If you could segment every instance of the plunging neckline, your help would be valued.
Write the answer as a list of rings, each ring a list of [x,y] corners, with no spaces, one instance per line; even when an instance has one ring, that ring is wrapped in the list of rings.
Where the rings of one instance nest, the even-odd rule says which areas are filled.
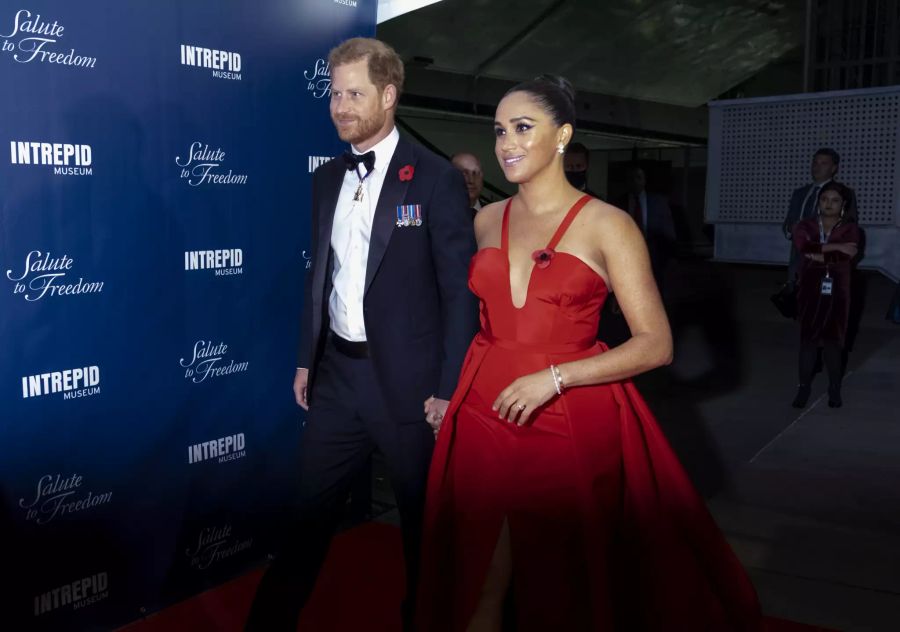
[[[531,286],[537,264],[533,258],[525,289],[525,298],[521,306],[517,305],[513,295],[512,268],[509,249],[509,218],[512,199],[511,197],[505,207],[502,221],[501,238],[501,245],[500,249],[504,256],[507,268],[508,292],[510,303],[515,310],[522,310],[527,306],[531,291]],[[563,218],[547,245],[542,249],[553,251],[580,210],[592,199],[590,195],[584,195],[576,201]],[[572,255],[568,255],[586,265],[581,259]],[[554,256],[569,253],[554,253]]]

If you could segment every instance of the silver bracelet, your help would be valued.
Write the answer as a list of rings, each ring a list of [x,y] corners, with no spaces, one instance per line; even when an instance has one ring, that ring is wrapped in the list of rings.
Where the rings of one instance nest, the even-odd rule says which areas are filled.
[[[558,366],[553,365],[554,371],[562,391],[566,391],[566,386],[562,378],[561,372]]]
[[[553,379],[555,388],[558,395],[562,395],[563,391],[565,387],[561,377],[560,371],[556,365],[551,364],[549,368]]]

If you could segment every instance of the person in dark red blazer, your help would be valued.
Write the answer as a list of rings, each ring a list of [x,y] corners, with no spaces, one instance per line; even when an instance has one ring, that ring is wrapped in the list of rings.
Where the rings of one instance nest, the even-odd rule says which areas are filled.
[[[793,402],[793,407],[802,408],[806,406],[811,392],[811,385],[819,346],[823,348],[823,356],[829,378],[828,405],[836,408],[842,406],[841,389],[843,349],[848,325],[851,296],[851,274],[859,253],[861,231],[857,223],[850,189],[843,184],[832,181],[823,186],[819,194],[817,216],[799,221],[793,231],[793,241],[797,250],[803,257],[799,273],[798,312],[801,333],[798,392]]]

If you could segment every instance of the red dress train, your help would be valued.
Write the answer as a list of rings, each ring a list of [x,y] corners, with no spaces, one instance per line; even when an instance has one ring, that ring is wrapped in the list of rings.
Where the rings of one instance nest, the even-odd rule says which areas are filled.
[[[481,331],[473,341],[438,439],[429,476],[416,629],[426,632],[464,631],[475,609],[503,521],[508,520],[512,549],[516,629],[520,631],[656,631],[759,630],[761,616],[752,584],[692,486],[644,402],[630,381],[568,389],[543,407],[523,428],[499,419],[490,407],[499,392],[520,376],[606,351],[606,347],[595,341],[600,311],[609,292],[602,278],[578,257],[555,251],[549,266],[533,268],[524,306],[516,309],[511,297],[508,254],[509,202],[504,213],[501,247],[480,249],[470,264],[470,287],[481,299]],[[552,251],[577,213],[590,198],[585,196],[569,212],[547,247]]]

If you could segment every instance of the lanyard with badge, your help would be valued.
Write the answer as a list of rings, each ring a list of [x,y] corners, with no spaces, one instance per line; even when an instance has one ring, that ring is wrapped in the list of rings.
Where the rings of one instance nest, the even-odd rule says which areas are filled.
[[[821,295],[826,296],[832,296],[833,280],[830,276],[829,266],[826,259],[825,266],[826,274],[821,283]],[[824,227],[821,217],[819,217],[818,221],[820,237],[820,242],[823,247],[828,243],[828,240],[833,231],[840,223],[840,221],[826,233]]]

